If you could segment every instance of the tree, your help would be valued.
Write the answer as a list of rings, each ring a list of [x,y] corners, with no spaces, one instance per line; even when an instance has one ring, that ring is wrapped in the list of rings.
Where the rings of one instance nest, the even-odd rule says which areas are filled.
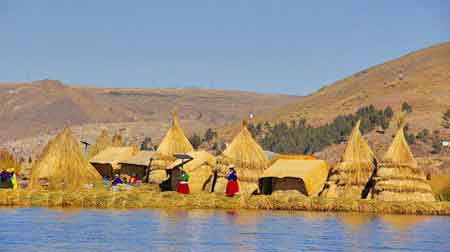
[[[417,134],[417,139],[423,142],[427,142],[429,137],[430,137],[430,131],[428,129],[424,129]]]
[[[389,118],[387,119],[391,119],[394,115],[393,109],[389,106],[388,106],[384,109],[383,113],[384,117]]]
[[[216,136],[217,138],[217,132],[214,131],[210,128],[209,127],[205,133],[204,138],[204,140],[207,142],[211,142]]]
[[[408,143],[408,144],[412,145],[416,143],[416,136],[412,133],[406,133],[405,131],[405,136],[406,140]]]
[[[411,105],[406,102],[405,101],[402,105],[402,106],[401,110],[406,113],[411,113],[413,110]]]
[[[450,128],[450,108],[444,113],[443,118],[442,126],[445,128],[448,129]]]
[[[195,148],[193,149],[197,149],[203,142],[201,137],[195,133],[189,137],[189,140],[192,145]]]

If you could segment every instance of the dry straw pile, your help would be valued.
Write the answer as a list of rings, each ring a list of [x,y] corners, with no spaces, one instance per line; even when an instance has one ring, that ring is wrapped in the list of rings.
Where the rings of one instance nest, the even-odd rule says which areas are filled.
[[[394,139],[392,144],[385,155],[378,167],[374,181],[375,184],[372,191],[372,195],[374,199],[386,201],[433,201],[435,200],[430,186],[427,181],[423,171],[419,168],[416,160],[413,156],[404,135],[404,130],[401,126]]]
[[[117,133],[113,136],[112,141],[112,146],[115,147],[120,147],[124,145],[123,138],[119,133]]]
[[[331,170],[328,181],[322,194],[322,196],[329,197],[343,197],[355,199],[367,198],[370,186],[369,182],[376,169],[377,162],[373,152],[362,136],[360,130],[360,121],[358,121],[351,134],[340,163],[339,163]]]
[[[101,176],[89,162],[83,154],[79,144],[68,127],[66,128],[52,140],[48,144],[43,151],[38,161],[33,165],[31,179],[30,188],[35,189],[41,189],[41,180],[48,180],[48,188],[54,190],[79,190],[85,187],[89,184],[94,184],[101,181]]]
[[[90,148],[89,153],[88,155],[89,159],[95,156],[102,151],[109,147],[113,145],[112,140],[109,136],[106,130],[102,130],[101,134],[97,139],[95,144]]]
[[[258,181],[264,170],[268,168],[269,164],[269,160],[261,147],[253,138],[247,128],[247,124],[244,120],[242,124],[240,133],[236,136],[227,148],[217,160],[217,171],[218,179],[214,191],[219,192],[225,192],[227,182],[225,177],[230,166],[234,166],[237,173],[240,190],[243,194],[251,194],[258,190]]]
[[[193,147],[184,133],[181,127],[177,114],[174,111],[172,114],[172,122],[171,126],[162,141],[159,145],[152,159],[151,163],[150,182],[156,183],[160,183],[167,179],[165,169],[172,163],[176,160],[174,156],[176,154],[185,154],[194,151]]]

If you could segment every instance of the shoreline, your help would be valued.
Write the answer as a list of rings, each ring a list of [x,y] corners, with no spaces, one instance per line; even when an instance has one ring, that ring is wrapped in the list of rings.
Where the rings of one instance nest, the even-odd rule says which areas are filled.
[[[191,209],[258,210],[308,211],[321,212],[346,212],[376,214],[450,216],[450,202],[441,201],[433,202],[389,202],[370,200],[356,200],[336,198],[332,199],[317,197],[310,198],[299,195],[279,195],[265,196],[259,195],[247,197],[241,195],[232,198],[216,193],[201,193],[186,195],[179,194],[175,192],[162,192],[142,190],[134,190],[113,192],[105,190],[67,191],[0,190],[0,207],[29,207],[62,208],[127,209],[163,208],[172,209],[176,208]]]

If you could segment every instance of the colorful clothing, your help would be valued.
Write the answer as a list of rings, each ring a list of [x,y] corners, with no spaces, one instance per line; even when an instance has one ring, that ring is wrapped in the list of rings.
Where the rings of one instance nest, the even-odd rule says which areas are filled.
[[[228,173],[226,177],[228,181],[227,183],[226,190],[226,195],[230,197],[232,197],[237,193],[239,192],[239,185],[237,180],[238,180],[237,176],[236,171],[232,171]]]
[[[189,186],[188,183],[189,179],[189,175],[187,173],[183,172],[180,176],[179,180],[180,180],[177,188],[177,192],[180,193],[185,194],[189,194],[190,192]]]
[[[17,181],[15,173],[14,172],[11,178],[11,182],[13,187],[13,190],[16,190],[18,187]]]
[[[121,178],[120,177],[116,177],[112,182],[112,185],[115,186],[119,184],[122,184],[123,182]]]

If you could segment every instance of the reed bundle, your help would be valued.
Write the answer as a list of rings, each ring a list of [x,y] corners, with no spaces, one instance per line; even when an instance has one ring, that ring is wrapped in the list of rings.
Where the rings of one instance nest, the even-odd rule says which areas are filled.
[[[322,195],[328,197],[343,197],[355,199],[366,198],[368,194],[367,186],[372,176],[376,169],[377,162],[373,152],[362,136],[360,130],[360,125],[361,121],[358,121],[353,130],[350,136],[345,150],[340,163],[337,164],[331,171],[326,185]]]

